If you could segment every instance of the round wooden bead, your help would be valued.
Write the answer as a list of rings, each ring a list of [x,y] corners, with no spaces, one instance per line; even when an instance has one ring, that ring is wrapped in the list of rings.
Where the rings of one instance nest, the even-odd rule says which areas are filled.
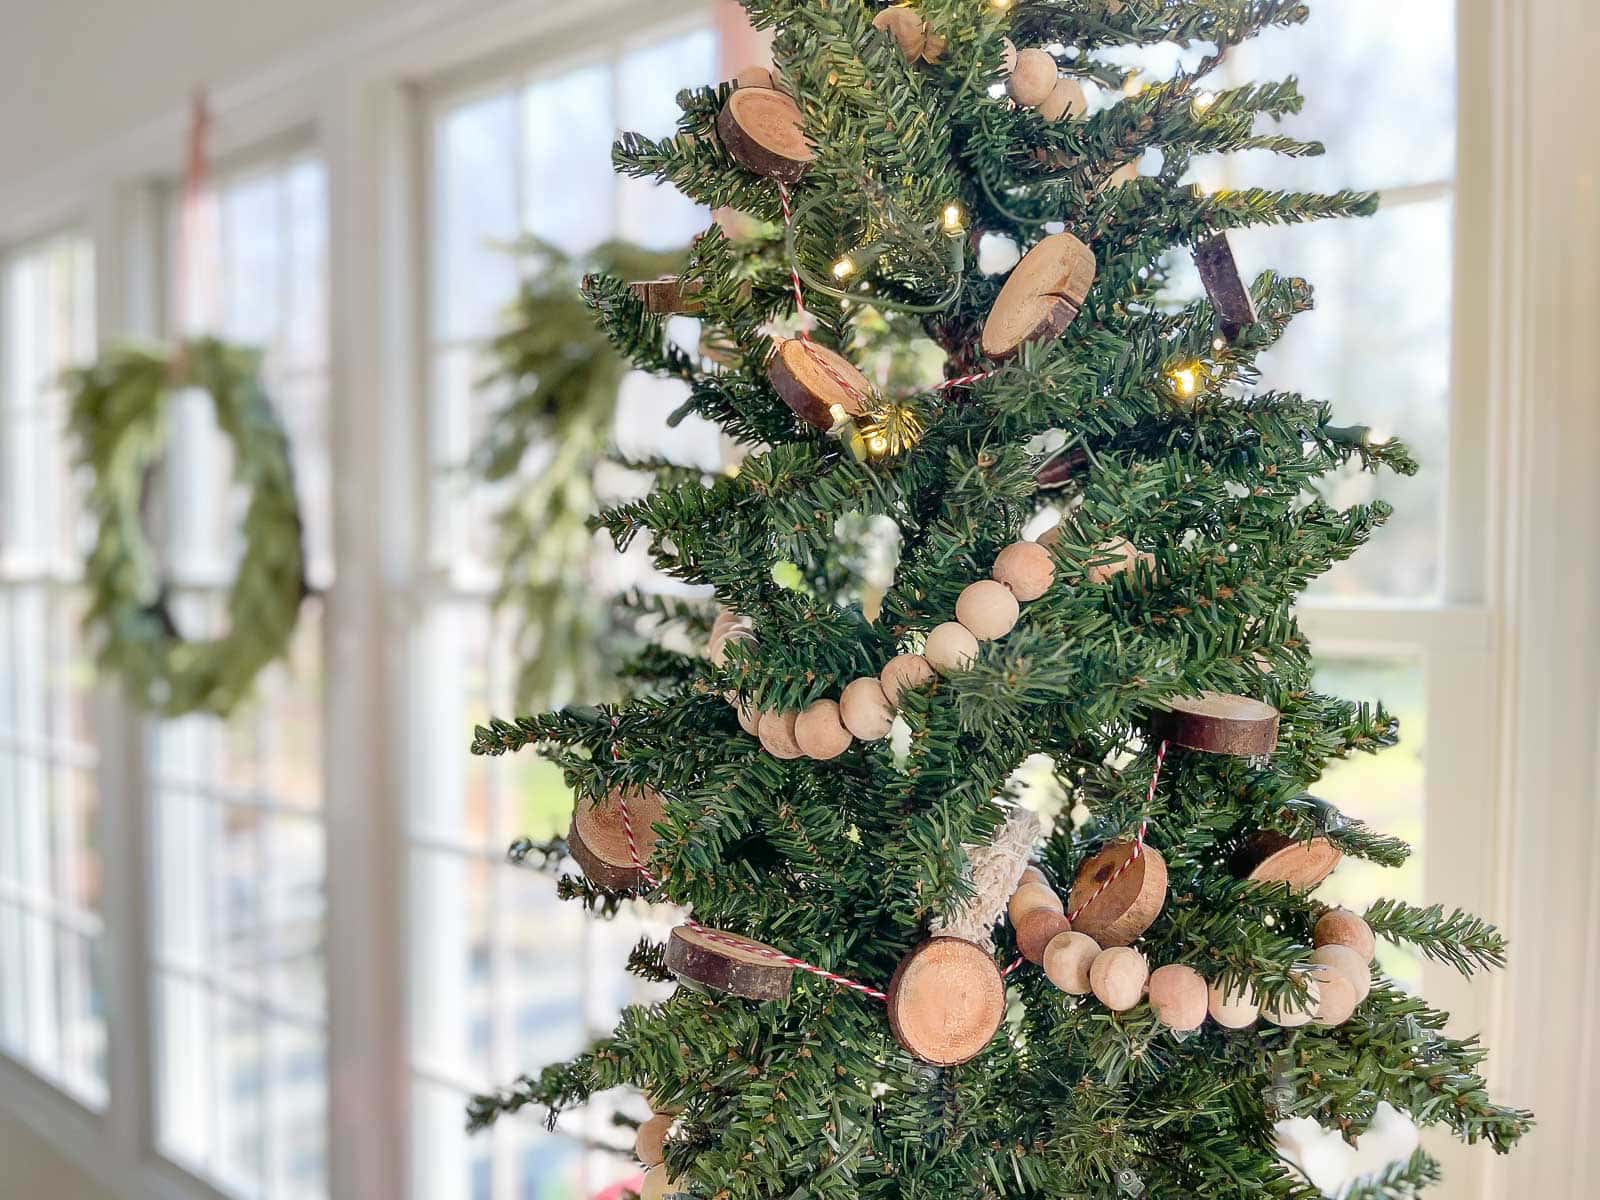
[[[819,699],[807,707],[795,720],[795,742],[807,757],[817,760],[829,760],[837,756],[851,745],[852,737],[840,719],[838,704],[833,700]]]
[[[855,737],[863,741],[876,741],[887,735],[893,722],[893,709],[878,678],[864,677],[853,681],[844,688],[839,702],[840,718],[846,729]]]
[[[1049,980],[1063,992],[1074,995],[1085,995],[1091,991],[1091,965],[1101,952],[1101,947],[1089,936],[1076,930],[1057,934],[1046,946],[1042,965]]]
[[[1318,976],[1319,1004],[1315,1017],[1316,1023],[1332,1026],[1340,1025],[1349,1020],[1358,1005],[1356,989],[1344,976],[1330,972]]]
[[[899,4],[880,11],[873,19],[873,28],[890,32],[907,61],[914,61],[923,54],[927,39],[926,22],[911,8]]]
[[[1343,945],[1330,944],[1315,948],[1311,956],[1311,962],[1345,978],[1355,990],[1355,1004],[1363,1003],[1370,992],[1372,984],[1369,964],[1355,951]]]
[[[956,620],[981,641],[995,640],[1005,636],[1015,625],[1019,617],[1018,599],[1008,588],[992,579],[973,582],[961,592],[956,605]]]
[[[656,1113],[639,1125],[635,1141],[635,1155],[643,1166],[652,1167],[662,1162],[664,1142],[674,1122],[674,1116],[663,1113]]]
[[[752,736],[757,736],[761,712],[752,701],[740,701],[735,704],[736,716],[741,727],[746,733]]]
[[[1029,864],[1023,871],[1019,879],[1018,887],[1030,883],[1037,883],[1050,887],[1049,877],[1039,867]]]
[[[776,758],[790,760],[802,757],[804,753],[796,739],[795,732],[798,713],[769,710],[761,714],[756,733],[764,750]]]
[[[921,943],[898,965],[887,990],[890,1028],[899,1043],[920,1060],[947,1067],[970,1060],[985,1048],[1001,1025],[1006,1008],[1004,979],[989,953],[973,943],[960,938],[939,935]]]
[[[1133,544],[1125,538],[1118,537],[1098,544],[1094,549],[1090,565],[1085,568],[1085,576],[1090,584],[1105,584],[1118,575],[1133,569],[1141,561],[1141,554]]]
[[[576,803],[568,837],[568,848],[587,879],[603,887],[620,890],[641,887],[645,881],[634,863],[635,851],[640,862],[648,861],[659,838],[652,826],[664,817],[665,798],[653,789],[645,788],[613,788],[599,801],[581,798]],[[627,822],[623,821],[622,800],[627,802]],[[630,849],[628,833],[631,827],[633,843]]]
[[[1092,992],[1100,1002],[1113,1011],[1126,1011],[1139,1003],[1149,976],[1148,965],[1143,955],[1129,946],[1107,948],[1096,956],[1090,968],[1090,983]]]
[[[1053,582],[1055,570],[1054,561],[1048,549],[1035,542],[1017,542],[1003,548],[997,556],[991,571],[993,579],[1008,588],[1018,601],[1028,602],[1043,596]]]
[[[657,1164],[650,1167],[644,1174],[639,1193],[640,1200],[664,1200],[665,1197],[681,1190],[680,1184],[670,1177],[664,1164]]]
[[[957,622],[946,622],[937,626],[929,633],[922,655],[937,673],[947,675],[970,668],[976,659],[979,648],[977,638],[963,625]]]
[[[1249,989],[1242,986],[1234,990],[1225,992],[1212,982],[1208,987],[1208,1010],[1212,1019],[1224,1028],[1233,1029],[1242,1029],[1254,1024],[1259,1015],[1259,1007]]]
[[[1276,1005],[1262,1005],[1260,1015],[1272,1024],[1285,1028],[1294,1028],[1308,1024],[1315,1016],[1320,1006],[1320,989],[1316,980],[1302,976],[1306,991],[1304,998],[1293,992],[1285,992]]]
[[[1036,908],[1045,908],[1060,913],[1065,912],[1062,898],[1047,885],[1034,882],[1022,884],[1013,894],[1008,904],[1008,916],[1014,926],[1023,914]]]
[[[1149,928],[1164,907],[1167,888],[1167,871],[1163,856],[1147,845],[1137,858],[1132,858],[1133,842],[1111,842],[1081,865],[1070,893],[1068,907],[1074,914],[1075,927],[1095,938],[1103,946],[1124,946],[1130,944]]]
[[[1131,182],[1139,178],[1139,170],[1137,161],[1124,164],[1113,172],[1101,186],[1100,190],[1104,191],[1121,186],[1126,183]]]
[[[1370,963],[1375,955],[1376,943],[1373,931],[1363,918],[1349,909],[1340,907],[1331,909],[1320,917],[1314,928],[1313,944],[1317,947],[1333,944],[1346,946]]]
[[[744,644],[753,646],[757,644],[757,639],[753,631],[742,625],[734,624],[725,627],[712,635],[709,642],[709,653],[713,665],[720,668],[726,664],[728,647],[733,644]]]
[[[923,655],[913,654],[901,654],[890,660],[881,671],[879,678],[888,702],[892,707],[898,707],[904,691],[923,685],[937,677],[933,667]]]
[[[1013,923],[1018,949],[1024,958],[1035,964],[1042,963],[1044,951],[1053,938],[1072,929],[1071,923],[1063,913],[1047,907],[1037,907],[1024,912]]]
[[[1086,112],[1087,104],[1083,89],[1077,80],[1064,76],[1056,81],[1049,95],[1036,109],[1042,117],[1051,123],[1065,118],[1082,116]]]
[[[1171,1029],[1181,1032],[1193,1031],[1202,1025],[1207,1014],[1208,992],[1205,980],[1193,968],[1180,964],[1168,964],[1158,968],[1150,975],[1148,984],[1149,1002],[1158,1019]]]
[[[1049,97],[1058,77],[1058,69],[1055,59],[1046,51],[1035,47],[1017,52],[1015,64],[1007,80],[1007,91],[1011,98],[1024,107],[1037,107]]]

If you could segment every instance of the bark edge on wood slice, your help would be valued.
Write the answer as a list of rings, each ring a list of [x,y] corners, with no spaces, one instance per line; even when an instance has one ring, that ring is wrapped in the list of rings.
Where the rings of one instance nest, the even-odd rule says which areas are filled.
[[[1230,865],[1239,877],[1258,883],[1288,883],[1296,891],[1308,891],[1320,885],[1342,861],[1342,853],[1327,838],[1317,837],[1305,842],[1273,831],[1264,831],[1257,834],[1235,854]]]
[[[887,1009],[891,1030],[900,1045],[921,1060],[941,1067],[964,1063],[982,1052],[999,1029],[1006,1011],[1004,978],[990,954],[972,942],[954,936],[935,936],[918,945],[899,963],[887,990]]]
[[[1074,930],[1087,934],[1103,948],[1130,945],[1150,927],[1164,907],[1167,891],[1167,870],[1163,855],[1146,844],[1138,858],[1129,863],[1134,843],[1119,840],[1103,847],[1080,865],[1067,903]],[[1102,893],[1094,895],[1124,864],[1130,864]]]
[[[703,305],[696,297],[701,288],[699,280],[684,281],[680,276],[665,275],[655,279],[631,281],[627,285],[631,293],[640,300],[647,312],[658,315],[679,314],[694,314],[702,311]]]
[[[815,342],[799,338],[781,340],[768,365],[767,379],[788,406],[807,423],[826,432],[834,426],[832,406],[837,404],[850,416],[862,415],[873,390],[870,381],[844,356]]]
[[[772,956],[779,954],[772,947],[738,935],[717,931],[713,934],[687,925],[672,928],[666,948],[665,965],[678,977],[733,995],[754,1000],[782,999],[789,994],[795,967]]]
[[[1256,323],[1257,315],[1253,300],[1241,276],[1229,242],[1225,234],[1217,234],[1195,245],[1193,255],[1198,273],[1217,316],[1223,336],[1231,342],[1246,328]]]
[[[1272,705],[1249,697],[1205,691],[1196,697],[1174,697],[1166,700],[1167,710],[1157,714],[1153,722],[1159,737],[1179,746],[1210,753],[1240,756],[1258,756],[1272,754],[1278,740],[1280,713]]]
[[[614,890],[630,890],[642,887],[645,881],[630,852],[617,788],[598,800],[580,798],[575,806],[568,837],[569,851],[587,879],[599,886]],[[629,788],[628,793],[629,820],[640,862],[647,862],[659,838],[651,827],[664,815],[664,799],[651,788]]]
[[[984,354],[995,360],[1013,356],[1025,342],[1051,339],[1062,333],[1077,315],[1094,280],[1097,268],[1094,253],[1072,233],[1062,232],[1048,236],[1031,248],[1012,270],[985,320],[980,341]]]
[[[752,86],[739,88],[730,95],[717,117],[717,130],[725,149],[740,165],[757,174],[785,182],[796,182],[814,158],[814,151],[804,134],[802,113],[794,100],[784,93],[772,88]]]

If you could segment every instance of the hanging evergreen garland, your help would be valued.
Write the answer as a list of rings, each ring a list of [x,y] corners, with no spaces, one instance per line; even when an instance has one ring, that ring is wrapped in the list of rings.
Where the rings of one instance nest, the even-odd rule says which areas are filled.
[[[200,711],[226,717],[247,697],[261,668],[286,654],[306,589],[302,533],[287,438],[259,378],[259,353],[210,338],[186,343],[175,356],[164,350],[128,347],[112,350],[91,366],[71,373],[70,428],[81,462],[94,473],[87,503],[98,530],[86,563],[85,578],[91,599],[85,623],[100,630],[100,668],[121,677],[137,702],[171,717]],[[141,525],[141,510],[149,476],[165,448],[169,398],[187,388],[199,388],[210,396],[217,424],[234,449],[234,479],[249,496],[242,528],[244,550],[227,602],[228,631],[220,637],[188,641],[177,629],[154,551]]]

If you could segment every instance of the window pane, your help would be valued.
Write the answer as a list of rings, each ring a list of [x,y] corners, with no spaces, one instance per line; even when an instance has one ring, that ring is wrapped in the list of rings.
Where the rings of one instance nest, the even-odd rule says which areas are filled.
[[[1317,899],[1361,911],[1380,897],[1416,903],[1424,902],[1423,843],[1426,797],[1424,732],[1426,727],[1426,670],[1420,659],[1408,658],[1322,658],[1314,684],[1321,691],[1355,700],[1381,701],[1400,721],[1400,744],[1375,756],[1360,755],[1332,764],[1314,791],[1351,817],[1363,820],[1380,832],[1402,838],[1412,846],[1414,854],[1403,867],[1390,869],[1348,857],[1318,890]],[[1379,963],[1392,977],[1413,988],[1420,987],[1422,964],[1417,954],[1379,940]]]
[[[519,231],[517,164],[509,148],[516,144],[518,115],[516,94],[507,92],[455,108],[444,115],[435,127],[434,239],[434,325],[440,337],[479,337],[491,332],[501,309],[515,289],[515,268],[511,257],[493,243],[510,241]]]
[[[524,175],[527,200],[524,222],[532,233],[573,253],[589,249],[609,235],[612,225],[613,175],[609,156],[614,124],[611,101],[612,73],[610,66],[593,66],[567,72],[534,84],[523,93],[522,102],[527,141]]]
[[[87,647],[78,624],[84,601],[78,586],[82,476],[72,466],[74,450],[67,442],[64,370],[83,363],[93,347],[93,255],[87,238],[66,234],[28,246],[0,260],[4,298],[0,360],[0,1047],[93,1108],[105,1103],[105,1019],[101,973],[99,801]]]
[[[287,661],[272,664],[258,677],[253,697],[226,721],[202,715],[155,722],[150,755],[151,812],[157,869],[152,900],[153,989],[160,997],[158,1126],[162,1149],[227,1194],[272,1199],[319,1195],[326,1191],[326,843],[323,822],[323,606],[315,594],[303,602]],[[200,226],[192,258],[202,266],[190,286],[197,328],[263,350],[263,383],[289,438],[305,538],[309,584],[324,589],[334,580],[328,343],[326,174],[317,158],[291,153],[217,179],[210,198],[218,219]],[[187,636],[221,634],[241,543],[240,524],[247,497],[232,481],[232,448],[217,430],[209,399],[198,395],[175,406],[164,484],[170,520],[162,546],[182,589],[176,593],[176,622]]]

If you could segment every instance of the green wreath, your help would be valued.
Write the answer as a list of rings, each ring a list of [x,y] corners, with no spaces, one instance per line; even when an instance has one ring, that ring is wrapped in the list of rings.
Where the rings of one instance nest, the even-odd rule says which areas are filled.
[[[259,379],[259,354],[212,339],[199,339],[183,345],[176,358],[166,351],[127,347],[111,350],[92,366],[71,373],[70,429],[82,462],[94,472],[87,505],[99,528],[84,571],[91,599],[84,623],[100,630],[100,668],[121,677],[138,703],[171,716],[203,711],[226,717],[248,694],[260,669],[286,653],[306,589],[301,526],[286,435]],[[229,631],[216,639],[185,641],[175,625],[154,552],[142,528],[141,509],[149,474],[165,448],[168,400],[187,387],[203,389],[211,397],[218,426],[234,446],[234,478],[250,495],[243,526],[245,549],[227,604]]]

